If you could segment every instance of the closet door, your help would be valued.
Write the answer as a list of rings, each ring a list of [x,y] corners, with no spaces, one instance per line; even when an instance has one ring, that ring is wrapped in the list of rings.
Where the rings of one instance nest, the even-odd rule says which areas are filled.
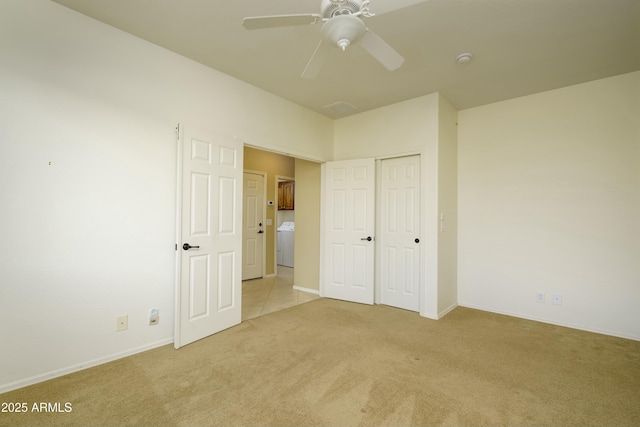
[[[380,252],[380,303],[413,311],[419,311],[419,299],[420,219],[420,156],[385,159],[381,162],[380,197],[380,233],[378,244]]]
[[[323,211],[323,250],[324,277],[322,281],[321,295],[326,297],[373,305],[374,297],[374,249],[375,211],[375,159],[361,159],[345,161],[329,162],[323,165],[324,204]]]

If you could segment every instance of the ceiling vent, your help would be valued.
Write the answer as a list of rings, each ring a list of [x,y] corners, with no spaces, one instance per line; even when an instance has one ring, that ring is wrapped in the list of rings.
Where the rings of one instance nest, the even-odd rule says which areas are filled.
[[[357,107],[347,102],[343,101],[339,101],[328,105],[326,105],[322,108],[324,108],[333,112],[337,114],[344,114],[352,112],[358,109],[357,108]]]

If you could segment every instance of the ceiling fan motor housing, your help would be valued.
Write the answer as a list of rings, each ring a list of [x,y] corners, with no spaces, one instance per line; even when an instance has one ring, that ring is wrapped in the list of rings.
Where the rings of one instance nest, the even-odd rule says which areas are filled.
[[[365,0],[322,0],[321,7],[321,15],[326,19],[331,18],[334,16],[345,14],[350,14],[359,12]]]

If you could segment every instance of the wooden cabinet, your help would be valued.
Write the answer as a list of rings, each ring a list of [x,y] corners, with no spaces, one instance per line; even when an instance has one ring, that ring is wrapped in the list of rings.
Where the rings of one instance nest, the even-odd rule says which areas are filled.
[[[294,188],[295,184],[294,181],[286,181],[278,183],[278,210],[294,210]]]

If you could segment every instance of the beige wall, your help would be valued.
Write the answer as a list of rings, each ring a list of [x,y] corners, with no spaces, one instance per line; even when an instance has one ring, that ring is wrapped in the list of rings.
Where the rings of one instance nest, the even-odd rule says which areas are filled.
[[[266,173],[266,182],[267,190],[265,204],[270,200],[274,201],[274,205],[270,206],[266,205],[266,219],[272,219],[272,226],[265,226],[266,249],[265,258],[265,273],[268,275],[275,274],[276,257],[275,244],[277,225],[276,213],[277,197],[277,189],[276,176],[281,176],[295,178],[295,159],[291,157],[271,152],[257,149],[249,147],[245,147],[244,154],[244,171],[262,172]]]
[[[294,242],[294,257],[295,261],[294,278],[294,286],[311,290],[318,291],[319,287],[320,233],[320,189],[321,185],[320,164],[299,159],[295,159],[295,172],[296,184],[295,188],[296,214]]]
[[[459,301],[462,305],[632,338],[640,338],[640,72],[623,75],[466,110],[459,112]],[[535,292],[545,292],[546,303],[535,302]],[[562,305],[552,305],[552,294],[562,295]]]

